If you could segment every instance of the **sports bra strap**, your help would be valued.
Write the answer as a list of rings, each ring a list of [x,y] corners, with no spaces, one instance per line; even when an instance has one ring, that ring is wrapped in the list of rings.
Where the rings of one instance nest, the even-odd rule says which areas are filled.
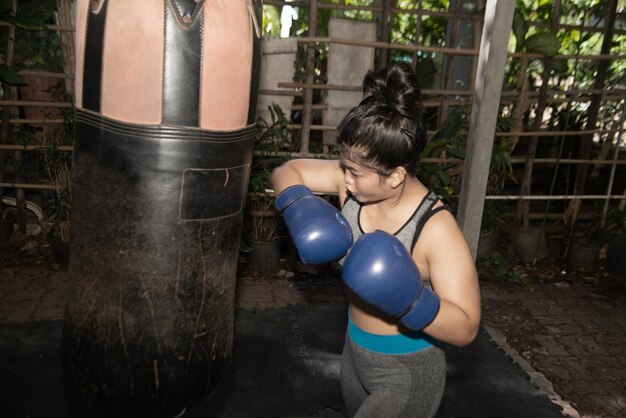
[[[448,210],[448,206],[444,204],[444,205],[433,209],[433,206],[437,203],[438,199],[437,195],[431,190],[422,203],[428,205],[427,209],[418,220],[416,226],[411,246],[411,252],[412,252],[420,235],[423,228],[428,220],[434,215],[439,212],[443,210]]]

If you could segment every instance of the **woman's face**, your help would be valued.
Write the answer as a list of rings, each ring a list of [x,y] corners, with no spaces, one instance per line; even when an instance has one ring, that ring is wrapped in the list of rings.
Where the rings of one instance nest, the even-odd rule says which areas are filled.
[[[386,179],[376,172],[371,169],[362,166],[355,162],[348,159],[342,158],[341,164],[344,174],[344,180],[347,190],[361,203],[373,202],[385,199],[389,196],[392,189],[387,183]]]

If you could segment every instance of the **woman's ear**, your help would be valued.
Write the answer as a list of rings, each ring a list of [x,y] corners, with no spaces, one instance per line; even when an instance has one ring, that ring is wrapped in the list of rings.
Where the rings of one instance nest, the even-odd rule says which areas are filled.
[[[389,177],[391,187],[396,188],[403,184],[406,180],[407,172],[405,168],[401,166],[394,168]]]

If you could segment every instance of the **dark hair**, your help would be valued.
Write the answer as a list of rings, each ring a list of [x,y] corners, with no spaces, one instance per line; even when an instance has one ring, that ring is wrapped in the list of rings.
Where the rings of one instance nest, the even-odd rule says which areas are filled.
[[[419,172],[419,156],[425,145],[426,139],[426,130],[421,118],[421,94],[414,71],[408,64],[399,63],[388,66],[376,72],[370,70],[366,75],[363,82],[364,99],[346,115],[338,127],[338,139],[340,144],[352,151],[347,157],[383,175],[389,175],[394,168],[401,166],[414,176]]]

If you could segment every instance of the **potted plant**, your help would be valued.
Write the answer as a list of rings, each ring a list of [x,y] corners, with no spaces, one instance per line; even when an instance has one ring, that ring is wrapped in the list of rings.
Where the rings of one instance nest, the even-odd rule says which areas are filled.
[[[246,230],[245,239],[245,246],[241,248],[246,255],[246,262],[248,269],[258,271],[265,272],[273,270],[278,264],[282,247],[286,239],[282,226],[282,219],[274,207],[274,195],[270,188],[270,182],[271,170],[264,160],[260,167],[256,167],[250,178],[247,206],[247,217],[244,225]]]
[[[588,219],[573,221],[570,226],[570,233],[571,237],[567,252],[567,264],[570,269],[583,269],[594,270],[599,267],[600,252],[602,247],[610,245],[626,228],[626,211],[617,208],[613,208],[604,213],[600,205],[596,204],[592,210]],[[610,258],[607,265],[612,266]]]
[[[586,269],[593,270],[598,267],[599,255],[601,244],[599,222],[593,219],[582,221],[578,221],[573,231],[571,242],[567,251],[567,264],[568,268],[573,270],[578,269]]]
[[[255,141],[255,153],[249,181],[246,216],[244,223],[244,238],[241,252],[245,255],[247,268],[251,270],[266,272],[275,269],[278,264],[283,245],[286,240],[287,235],[279,213],[275,209],[274,205],[275,197],[271,187],[271,174],[273,169],[284,162],[285,158],[280,156],[280,152],[289,151],[293,145],[292,135],[288,127],[288,119],[280,107],[274,104],[268,107],[271,121],[260,118],[257,124],[257,135]]]
[[[484,258],[489,257],[495,250],[498,238],[510,230],[510,225],[504,217],[504,210],[500,201],[489,200],[485,201],[477,252],[477,258]]]
[[[47,235],[47,239],[59,264],[67,264],[69,259],[69,248],[71,220],[71,181],[70,177],[71,155],[58,149],[59,144],[72,143],[71,134],[72,130],[70,112],[67,112],[66,125],[54,131],[52,135],[44,135],[44,143],[46,147],[43,153],[45,171],[53,188],[48,193],[44,210],[47,216],[47,221],[50,229]]]
[[[14,227],[16,220],[16,215],[13,210],[9,210],[8,206],[4,205],[0,197],[0,245],[8,242],[12,235],[14,231]]]

